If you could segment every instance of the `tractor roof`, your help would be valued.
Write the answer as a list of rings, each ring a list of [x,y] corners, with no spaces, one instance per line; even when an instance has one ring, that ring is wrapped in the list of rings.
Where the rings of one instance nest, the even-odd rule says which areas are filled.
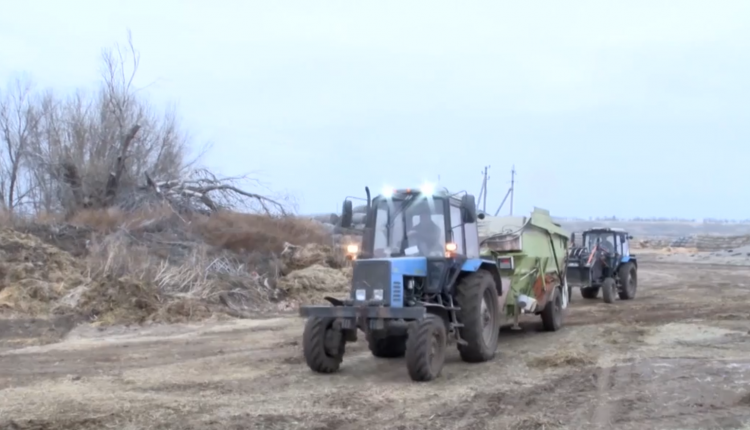
[[[392,197],[402,199],[410,195],[418,195],[440,197],[446,197],[452,195],[445,189],[436,189],[430,194],[426,194],[419,188],[402,188],[400,189],[394,189],[392,193]],[[377,196],[379,197],[383,197],[383,193]]]
[[[585,230],[585,232],[611,232],[626,233],[626,230],[622,228],[612,227],[596,227]]]

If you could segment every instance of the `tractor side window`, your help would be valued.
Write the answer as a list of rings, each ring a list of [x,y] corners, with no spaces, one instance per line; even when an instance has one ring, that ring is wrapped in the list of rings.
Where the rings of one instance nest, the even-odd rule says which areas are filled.
[[[373,247],[376,256],[384,256],[384,254],[388,244],[387,237],[387,233],[388,213],[387,208],[379,208],[376,213],[376,221],[374,229],[375,234]]]
[[[452,229],[453,239],[457,246],[457,254],[464,255],[466,254],[464,246],[464,236],[461,213],[461,209],[459,207],[451,205],[450,208],[450,217],[451,225]]]
[[[621,249],[622,251],[621,244],[621,235],[617,234],[616,234],[614,238],[614,245],[615,253],[617,254],[621,254]]]
[[[465,254],[467,258],[479,258],[479,249],[478,230],[477,223],[476,222],[472,223],[468,223],[464,224],[464,228],[466,248],[466,254]]]
[[[627,257],[627,256],[631,255],[629,253],[629,242],[626,234],[623,237],[623,244],[622,255]]]

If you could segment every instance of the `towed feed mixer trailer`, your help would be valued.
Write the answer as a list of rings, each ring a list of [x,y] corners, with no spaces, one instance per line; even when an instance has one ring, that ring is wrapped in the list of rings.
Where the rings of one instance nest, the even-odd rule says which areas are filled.
[[[528,314],[540,315],[545,331],[556,331],[563,325],[563,312],[569,303],[570,291],[566,281],[568,234],[561,226],[553,221],[548,211],[535,207],[530,216],[485,217],[479,224],[479,233],[482,238],[482,258],[491,258],[497,261],[503,285],[507,287],[507,292],[501,298],[503,313],[506,319],[513,319],[513,329],[519,329],[518,321],[521,315]]]
[[[475,363],[489,361],[495,357],[501,320],[512,306],[504,297],[513,297],[512,315],[528,312],[541,314],[547,328],[554,331],[562,325],[562,311],[567,303],[567,290],[563,291],[564,277],[554,255],[564,256],[568,235],[559,236],[551,221],[546,224],[545,211],[533,214],[520,231],[492,233],[480,251],[479,224],[485,215],[477,213],[474,196],[464,193],[450,193],[425,186],[420,189],[386,190],[372,200],[367,188],[367,208],[362,246],[351,245],[346,249],[353,268],[351,292],[347,299],[326,298],[330,305],[300,306],[300,315],[307,318],[303,336],[303,351],[307,365],[318,373],[332,373],[338,371],[343,360],[346,342],[356,342],[358,330],[363,331],[373,356],[385,358],[406,357],[407,370],[413,381],[428,381],[437,378],[442,370],[449,338],[455,339],[462,361]],[[345,200],[341,220],[342,227],[348,228],[352,220],[352,201]]]

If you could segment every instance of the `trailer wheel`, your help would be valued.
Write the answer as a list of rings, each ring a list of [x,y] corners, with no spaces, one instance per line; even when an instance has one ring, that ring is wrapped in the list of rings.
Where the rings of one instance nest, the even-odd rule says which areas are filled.
[[[427,314],[424,318],[410,324],[405,352],[407,369],[411,379],[418,382],[424,382],[436,379],[440,374],[444,365],[447,340],[447,332],[444,320],[433,314]]]
[[[457,313],[458,322],[464,325],[458,329],[462,339],[466,341],[466,345],[457,345],[463,361],[473,363],[485,362],[494,358],[498,343],[499,328],[498,307],[498,295],[492,275],[488,271],[481,270],[463,278],[456,287],[456,303],[460,309]]]
[[[621,289],[619,292],[619,298],[623,300],[631,300],[635,298],[637,286],[637,270],[635,265],[629,262],[621,265],[618,271],[621,284]]]
[[[405,356],[407,336],[389,336],[383,333],[368,331],[366,336],[369,348],[373,356],[380,358],[397,358]]]
[[[598,297],[600,288],[598,287],[581,287],[580,289],[582,297],[585,299],[595,299]]]
[[[604,302],[609,304],[614,303],[615,299],[616,287],[616,283],[614,278],[609,277],[605,278],[601,286],[602,293]]]
[[[303,353],[306,362],[310,369],[316,372],[327,374],[337,372],[343,359],[345,351],[345,341],[342,331],[334,326],[335,318],[331,318],[309,317],[304,328],[303,339]]]
[[[563,294],[562,287],[556,287],[553,293],[553,297],[551,299],[545,306],[541,313],[541,317],[544,330],[553,332],[559,330],[563,324]]]

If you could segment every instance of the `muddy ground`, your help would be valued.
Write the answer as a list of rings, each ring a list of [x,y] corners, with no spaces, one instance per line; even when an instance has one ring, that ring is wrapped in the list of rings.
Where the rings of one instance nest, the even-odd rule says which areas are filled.
[[[374,359],[362,341],[349,345],[341,373],[328,376],[313,374],[302,361],[300,343],[303,320],[289,315],[253,320],[203,323],[199,325],[100,329],[80,325],[70,331],[75,321],[62,319],[53,324],[15,320],[0,322],[0,428],[7,429],[411,429],[687,429],[750,429],[750,267],[658,261],[654,256],[642,259],[637,300],[612,305],[581,299],[577,290],[563,330],[556,333],[541,333],[537,319],[526,320],[522,332],[502,331],[498,357],[492,362],[472,365],[461,362],[453,345],[441,378],[431,383],[411,383],[402,359]]]

